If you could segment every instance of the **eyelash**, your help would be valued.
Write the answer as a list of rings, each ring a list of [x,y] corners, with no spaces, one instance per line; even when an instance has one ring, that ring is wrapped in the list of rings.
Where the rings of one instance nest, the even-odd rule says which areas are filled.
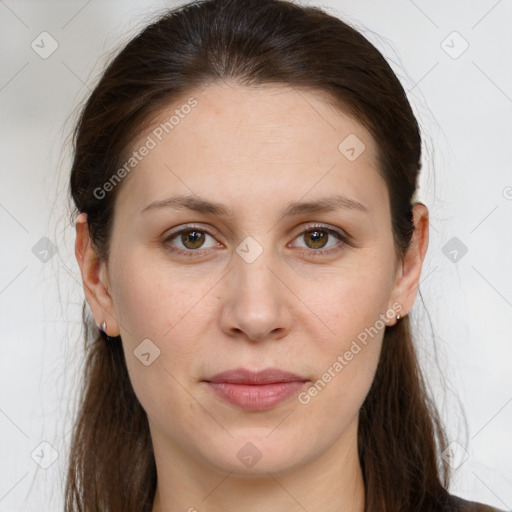
[[[186,256],[194,256],[201,255],[209,249],[195,249],[184,250],[171,247],[170,242],[178,236],[185,232],[192,231],[196,231],[207,234],[213,237],[215,236],[207,230],[194,225],[190,225],[172,233],[163,240],[163,243],[166,249],[174,253]],[[324,225],[316,224],[311,226],[310,226],[298,234],[295,239],[305,234],[316,230],[325,232],[336,237],[341,243],[336,245],[348,245],[348,237],[339,231]],[[301,248],[304,250],[315,256],[330,255],[340,252],[343,247],[336,247],[338,248],[320,249],[309,249]]]

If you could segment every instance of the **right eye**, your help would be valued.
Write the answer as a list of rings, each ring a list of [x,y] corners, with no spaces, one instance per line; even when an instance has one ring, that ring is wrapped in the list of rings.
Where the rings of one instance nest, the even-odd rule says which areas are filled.
[[[171,251],[179,253],[187,256],[191,256],[203,253],[206,249],[201,249],[207,237],[211,237],[213,240],[213,235],[202,229],[192,226],[188,226],[172,233],[163,240],[164,245]],[[182,247],[176,247],[176,243],[181,243]],[[214,244],[209,247],[213,247],[216,245]]]

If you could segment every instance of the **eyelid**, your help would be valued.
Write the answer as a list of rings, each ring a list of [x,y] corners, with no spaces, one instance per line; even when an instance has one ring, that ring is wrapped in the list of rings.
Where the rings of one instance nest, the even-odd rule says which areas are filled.
[[[313,224],[302,227],[300,231],[296,234],[298,235],[311,231],[315,229],[323,230],[332,234],[336,234],[338,236],[342,239],[346,240],[350,240],[350,236],[345,232],[339,228],[332,226],[328,224],[317,223],[313,223]]]
[[[164,234],[164,239],[172,238],[184,231],[192,230],[197,229],[198,231],[202,231],[212,236],[218,236],[216,231],[212,226],[193,223],[188,224],[181,224],[174,229],[174,228]]]

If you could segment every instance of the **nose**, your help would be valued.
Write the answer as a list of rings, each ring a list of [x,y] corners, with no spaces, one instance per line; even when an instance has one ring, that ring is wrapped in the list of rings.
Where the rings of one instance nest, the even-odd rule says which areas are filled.
[[[237,255],[235,255],[232,269],[226,279],[226,286],[223,292],[224,300],[220,316],[221,329],[228,335],[246,339],[252,341],[262,341],[268,339],[277,340],[286,336],[291,330],[293,323],[293,299],[297,300],[290,290],[290,283],[286,283],[286,276],[276,259],[271,256],[269,251],[264,251],[259,257],[250,263]]]

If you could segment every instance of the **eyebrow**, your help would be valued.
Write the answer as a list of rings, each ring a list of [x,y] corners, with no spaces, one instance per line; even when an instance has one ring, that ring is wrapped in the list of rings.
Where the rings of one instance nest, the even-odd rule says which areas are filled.
[[[177,195],[166,199],[153,202],[141,210],[141,214],[158,209],[166,208],[179,209],[185,209],[221,217],[233,217],[233,212],[220,203],[210,201],[195,195]],[[368,213],[368,209],[362,204],[356,201],[338,194],[336,195],[320,198],[307,202],[293,202],[288,204],[281,212],[281,217],[288,217],[297,216],[306,213],[315,213],[333,211],[340,209],[356,210],[364,213]]]

